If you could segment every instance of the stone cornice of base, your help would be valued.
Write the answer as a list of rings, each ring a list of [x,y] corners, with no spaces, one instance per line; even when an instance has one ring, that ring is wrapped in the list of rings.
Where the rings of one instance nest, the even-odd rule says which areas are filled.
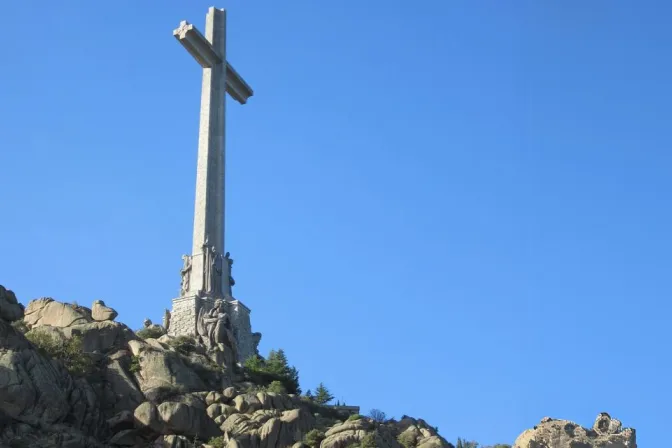
[[[233,296],[228,296],[225,300],[231,304],[236,305],[241,307],[249,313],[251,313],[251,309],[244,304],[244,303],[239,300],[232,297]]]
[[[172,299],[173,304],[174,303],[183,301],[192,300],[199,298],[199,296],[197,295],[189,295],[187,296],[183,296]]]

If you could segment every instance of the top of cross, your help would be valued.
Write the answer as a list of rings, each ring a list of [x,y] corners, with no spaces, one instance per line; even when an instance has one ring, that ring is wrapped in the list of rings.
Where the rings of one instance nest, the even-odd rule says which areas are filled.
[[[186,21],[181,21],[178,28],[173,31],[173,35],[175,36],[179,36],[180,39],[184,39],[189,31],[194,29],[194,26],[187,21],[185,20]]]

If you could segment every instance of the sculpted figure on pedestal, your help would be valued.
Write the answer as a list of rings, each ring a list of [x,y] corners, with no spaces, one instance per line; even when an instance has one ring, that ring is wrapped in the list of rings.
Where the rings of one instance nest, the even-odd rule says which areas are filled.
[[[234,260],[230,257],[230,253],[226,252],[224,259],[226,263],[227,272],[226,274],[228,277],[228,282],[229,286],[227,291],[226,292],[228,296],[232,296],[232,288],[235,284],[235,280],[232,276],[232,265]]]
[[[217,348],[222,351],[231,353],[232,357],[231,361],[236,363],[237,357],[237,348],[230,319],[228,315],[224,310],[224,304],[221,299],[217,299],[212,309],[207,312],[204,306],[200,309],[197,322],[197,332],[205,344],[210,348]]]
[[[183,262],[183,266],[180,272],[181,274],[181,282],[180,295],[183,296],[188,292],[190,285],[191,258],[191,257],[187,255],[182,255]]]
[[[163,322],[163,326],[165,331],[167,332],[170,324],[171,314],[171,312],[167,309],[164,310]]]

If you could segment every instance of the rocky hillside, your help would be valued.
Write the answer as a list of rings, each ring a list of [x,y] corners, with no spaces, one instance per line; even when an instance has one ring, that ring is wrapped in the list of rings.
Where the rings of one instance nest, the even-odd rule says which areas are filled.
[[[0,447],[23,448],[57,447],[80,448],[117,447],[171,447],[175,448],[222,447],[260,448],[305,447],[337,448],[354,447],[428,448],[453,446],[440,436],[434,428],[422,420],[404,416],[400,420],[373,418],[344,414],[309,397],[288,393],[295,378],[274,376],[258,369],[222,362],[221,352],[227,347],[217,347],[199,338],[169,337],[161,326],[146,323],[146,328],[137,333],[115,320],[117,313],[100,301],[94,302],[91,308],[59,302],[49,298],[34,299],[24,309],[13,293],[0,286]],[[589,448],[593,447],[636,448],[635,430],[621,428],[621,423],[601,413],[592,429],[585,429],[569,421],[545,419],[533,429],[523,432],[513,445],[517,448]],[[457,446],[474,448],[473,443],[460,441]]]

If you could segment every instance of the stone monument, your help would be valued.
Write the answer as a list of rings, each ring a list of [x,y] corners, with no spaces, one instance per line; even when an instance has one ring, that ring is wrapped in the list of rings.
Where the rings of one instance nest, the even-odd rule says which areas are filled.
[[[203,69],[193,235],[192,254],[182,256],[180,297],[173,299],[168,331],[170,335],[212,335],[212,344],[221,344],[227,331],[218,332],[216,337],[210,320],[216,315],[230,327],[237,346],[233,351],[239,363],[256,353],[261,334],[251,332],[250,309],[232,295],[233,279],[231,275],[232,261],[228,252],[224,253],[225,217],[225,105],[226,93],[241,104],[245,104],[253,91],[226,59],[226,10],[210,7],[206,17],[205,37],[193,25],[183,20],[173,34]],[[206,323],[198,320],[208,319]]]

